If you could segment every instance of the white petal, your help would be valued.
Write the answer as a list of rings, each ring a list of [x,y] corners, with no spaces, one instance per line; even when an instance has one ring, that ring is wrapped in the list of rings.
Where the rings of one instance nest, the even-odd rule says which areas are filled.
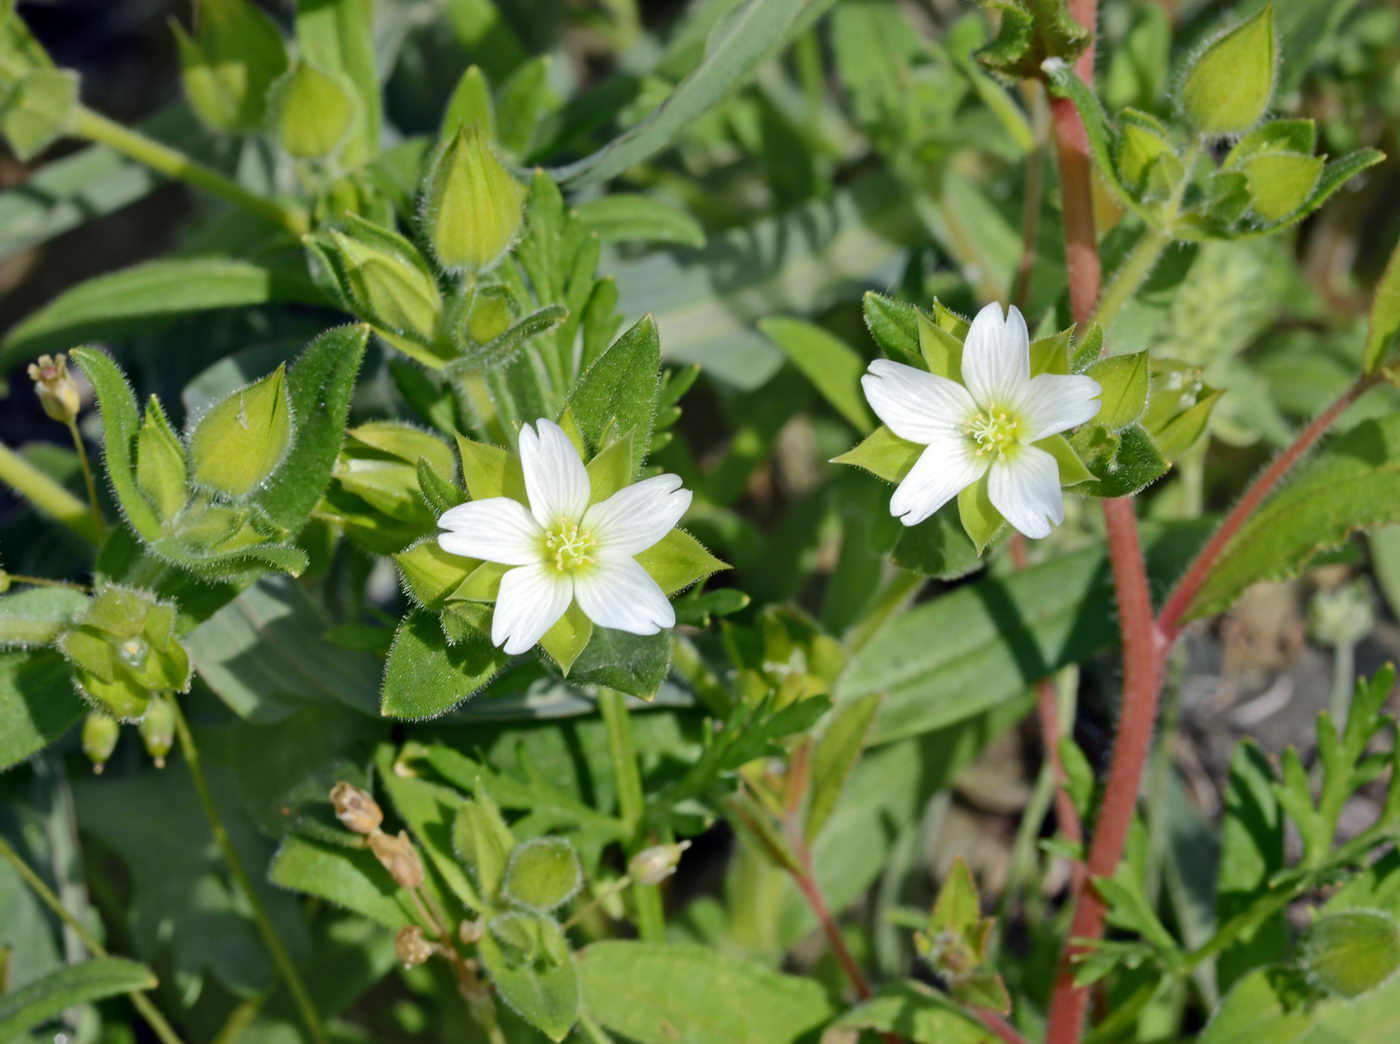
[[[967,390],[955,381],[903,364],[887,360],[876,360],[869,365],[869,372],[860,379],[866,397],[877,416],[899,437],[927,445],[946,433],[960,429],[976,408]]]
[[[590,487],[586,470],[575,447],[560,427],[547,419],[539,419],[533,431],[528,424],[520,431],[519,444],[523,474],[531,511],[541,526],[547,527],[559,520],[579,521],[588,505]]]
[[[653,634],[675,625],[674,610],[665,595],[656,583],[636,561],[623,555],[603,555],[596,560],[592,567],[575,575],[574,593],[580,607],[595,625],[641,635]]]
[[[540,562],[542,532],[539,525],[524,506],[517,501],[506,497],[495,497],[461,504],[450,509],[439,518],[438,525],[449,531],[438,536],[439,545],[448,553],[509,565],[523,565]]]
[[[961,368],[964,381],[979,407],[1012,405],[1024,392],[1024,386],[1029,380],[1029,337],[1025,321],[1018,309],[1013,305],[1003,321],[1000,304],[992,303],[983,308],[973,320],[964,344]]]
[[[531,649],[566,611],[572,598],[572,585],[569,576],[540,563],[508,570],[503,576],[493,612],[491,639],[494,645],[502,646],[507,654],[515,655]]]
[[[1024,441],[1033,442],[1067,430],[1090,420],[1099,413],[1101,388],[1098,382],[1088,376],[1041,374],[1032,378],[1017,406],[1029,433]]]
[[[989,474],[988,491],[992,504],[1012,526],[1029,538],[1042,538],[1048,535],[1053,527],[1063,522],[1064,512],[1058,465],[1054,457],[1039,448],[1026,446],[1006,460],[993,463]]]
[[[657,543],[674,527],[689,508],[692,498],[691,492],[682,488],[682,481],[678,476],[665,474],[646,479],[620,490],[607,499],[590,507],[585,514],[582,528],[596,538],[601,552],[634,555]]]
[[[922,522],[986,472],[988,465],[987,457],[976,455],[967,439],[961,435],[945,434],[927,447],[897,488],[890,502],[890,512],[908,527]]]

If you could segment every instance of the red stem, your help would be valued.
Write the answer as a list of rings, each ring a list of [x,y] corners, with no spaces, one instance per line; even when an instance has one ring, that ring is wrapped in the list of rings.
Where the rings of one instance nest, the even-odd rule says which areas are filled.
[[[809,857],[804,853],[804,873],[792,875],[817,918],[830,946],[861,1000],[867,1000],[872,994],[871,987],[862,970],[847,947],[812,873]]]
[[[1050,97],[1050,105],[1061,191],[1066,260],[1071,309],[1077,324],[1086,322],[1094,310],[1102,285],[1102,271],[1095,230],[1090,156],[1087,132],[1072,102],[1065,98]],[[1096,34],[1097,0],[1068,0],[1068,14]],[[1089,44],[1075,63],[1075,72],[1087,83],[1093,83],[1095,40],[1092,35]]]
[[[1360,379],[1310,424],[1270,465],[1249,487],[1178,582],[1161,611],[1158,625],[1170,642],[1180,633],[1183,616],[1209,575],[1210,571],[1230,541],[1288,471],[1308,452],[1344,411],[1379,380],[1374,376],[1365,376]]]

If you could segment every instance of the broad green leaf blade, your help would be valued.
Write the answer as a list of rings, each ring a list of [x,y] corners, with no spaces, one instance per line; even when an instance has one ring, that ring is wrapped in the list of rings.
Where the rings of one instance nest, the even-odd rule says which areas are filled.
[[[68,666],[59,654],[50,650],[0,651],[0,720],[5,724],[0,730],[0,770],[6,769],[39,751],[58,738],[81,719],[88,708],[74,689]]]
[[[20,322],[8,335],[0,352],[0,362],[7,366],[24,355],[65,348],[87,339],[109,339],[133,330],[147,330],[157,321],[214,309],[281,303],[327,305],[326,297],[312,282],[299,255],[289,255],[290,260],[269,265],[223,258],[187,258],[152,261],[80,283]]]
[[[367,848],[346,848],[293,835],[286,839],[274,857],[268,871],[268,879],[275,885],[321,898],[378,922],[395,931],[412,923],[412,919],[396,897],[396,886],[383,867]]]
[[[448,646],[436,615],[426,610],[415,610],[400,623],[385,669],[381,700],[381,713],[391,717],[417,719],[436,717],[472,696],[496,675],[510,658],[485,641],[471,641]]]
[[[1003,577],[991,577],[906,611],[883,626],[853,657],[836,684],[838,704],[880,691],[885,697],[870,743],[876,744],[945,726],[1014,698],[1039,679],[1068,664],[1080,662],[1114,642],[1117,630],[1100,608],[1110,602],[1112,586],[1105,557],[1100,549],[1085,549]],[[1209,532],[1203,522],[1164,526],[1148,540],[1150,574],[1156,583],[1175,575]]]
[[[671,655],[670,633],[664,631],[646,637],[606,628],[595,628],[588,645],[572,666],[570,677],[575,684],[595,684],[604,685],[647,701],[654,700],[669,670]]]
[[[869,693],[845,705],[830,715],[825,727],[814,748],[811,765],[811,796],[804,833],[809,844],[819,834],[836,807],[845,784],[863,748],[881,701],[881,693]]]
[[[802,1039],[825,1023],[834,1011],[830,997],[814,980],[776,973],[765,965],[698,946],[612,940],[595,943],[579,953],[578,962],[586,1010],[606,1028],[640,1044],[771,1044]]]
[[[153,989],[158,981],[149,968],[124,958],[107,957],[93,959],[62,967],[11,992],[0,995],[0,1041],[18,1039],[71,1007],[96,1001],[119,994]]]
[[[816,325],[802,320],[786,318],[772,318],[759,322],[759,328],[816,387],[832,406],[861,433],[872,431],[876,423],[861,393],[860,378],[865,369],[865,359],[845,342]]]
[[[1304,566],[1318,551],[1341,544],[1350,533],[1400,521],[1400,415],[1364,422],[1330,445],[1288,480],[1232,538],[1183,615],[1183,620],[1223,611],[1249,586],[1257,581],[1285,578]]]
[[[898,1033],[900,1039],[916,1044],[995,1044],[996,1038],[947,998],[921,983],[907,981],[886,985],[873,997],[847,1012],[834,1022],[833,1026]]]
[[[297,420],[296,439],[281,467],[268,484],[254,495],[253,502],[275,523],[294,533],[300,531],[325,489],[341,445],[355,383],[368,341],[368,327],[361,325],[336,327],[320,335],[303,350],[288,372],[287,389],[293,414]]]
[[[648,117],[585,159],[549,172],[556,181],[571,183],[580,187],[607,181],[665,148],[697,119],[739,86],[760,64],[783,44],[794,22],[811,0],[749,0],[725,15],[711,30],[702,60]]]
[[[568,405],[582,433],[594,452],[600,451],[605,433],[612,439],[630,435],[633,443],[633,470],[639,467],[649,443],[656,413],[659,390],[660,343],[655,319],[648,315],[619,336],[584,374],[569,396]]]
[[[648,196],[629,193],[615,193],[582,204],[576,209],[584,230],[594,233],[604,242],[642,242],[667,243],[698,248],[705,244],[705,235],[699,224],[689,213]]]
[[[14,646],[27,647],[49,645],[87,605],[88,599],[78,588],[63,586],[31,588],[0,597],[0,646]]]

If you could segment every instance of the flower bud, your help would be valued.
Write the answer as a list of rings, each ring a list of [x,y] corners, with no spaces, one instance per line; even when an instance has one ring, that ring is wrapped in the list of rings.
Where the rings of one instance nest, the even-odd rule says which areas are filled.
[[[263,119],[269,87],[285,72],[288,64],[285,46],[276,24],[250,0],[200,0],[195,6],[195,28],[192,36],[176,22],[171,22],[178,48],[185,91],[193,109],[206,125],[219,132],[256,130]]]
[[[109,715],[101,711],[92,711],[85,717],[81,737],[82,749],[92,762],[94,773],[100,774],[115,748],[119,737],[119,723]]]
[[[356,118],[356,102],[352,93],[341,79],[320,70],[303,60],[277,81],[270,94],[274,129],[281,146],[291,155],[303,159],[322,159],[337,151],[347,138]]]
[[[1198,132],[1211,136],[1223,136],[1243,132],[1259,120],[1267,109],[1274,87],[1277,62],[1272,3],[1267,3],[1256,15],[1210,42],[1188,70],[1182,82],[1179,102],[1183,113]]]
[[[460,922],[458,936],[465,945],[472,945],[478,942],[484,935],[486,931],[486,924],[483,918],[465,919]]]
[[[195,483],[207,489],[238,500],[248,497],[278,469],[291,446],[295,430],[287,391],[285,366],[279,366],[273,373],[227,395],[207,410],[196,424],[189,440]]]
[[[520,228],[526,191],[496,158],[478,125],[469,130],[459,127],[454,137],[443,147],[424,182],[423,221],[434,254],[445,269],[473,271],[493,266],[511,245]]]
[[[165,757],[172,748],[174,737],[175,711],[171,696],[161,695],[152,699],[138,724],[138,730],[146,750],[157,768],[163,768],[165,764]]]
[[[391,231],[359,218],[350,216],[344,230],[332,230],[330,234],[345,292],[362,318],[392,333],[431,345],[438,337],[442,301],[436,282],[426,263],[409,241]]]
[[[415,925],[409,925],[399,930],[395,937],[395,947],[398,957],[405,966],[414,966],[426,962],[432,955],[434,951],[433,945],[427,941],[421,928]]]
[[[330,799],[333,804],[337,819],[350,830],[358,834],[371,835],[380,829],[383,817],[382,811],[370,794],[346,781],[338,781],[330,791]]]
[[[381,831],[374,832],[369,837],[369,847],[397,884],[402,887],[410,889],[420,887],[424,878],[424,869],[420,858],[406,832],[402,830],[396,835],[390,835]]]
[[[684,852],[689,848],[691,843],[687,840],[676,843],[653,846],[639,851],[629,863],[629,873],[635,882],[645,885],[656,885],[674,873]]]
[[[65,355],[61,353],[56,356],[43,355],[27,368],[28,375],[35,383],[35,389],[45,413],[52,419],[67,424],[72,423],[80,411],[81,403],[77,386],[68,372]]]
[[[1393,916],[1381,910],[1347,909],[1320,916],[1304,937],[1301,948],[1301,964],[1309,978],[1328,992],[1349,998],[1365,993],[1391,977],[1400,966],[1400,927]]]

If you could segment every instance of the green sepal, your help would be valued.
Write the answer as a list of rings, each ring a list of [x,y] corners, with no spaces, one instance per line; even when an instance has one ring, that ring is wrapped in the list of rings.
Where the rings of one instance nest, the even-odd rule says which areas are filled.
[[[730,568],[728,564],[712,555],[699,541],[684,530],[674,528],[658,542],[635,556],[636,560],[666,594],[671,596],[707,578],[716,572]]]
[[[586,647],[592,636],[595,626],[576,601],[572,601],[566,611],[544,635],[540,641],[541,648],[557,663],[561,672],[567,676],[578,657]]]
[[[1075,328],[1071,326],[1057,333],[1031,341],[1029,347],[1030,375],[1034,377],[1043,373],[1067,375],[1071,372],[1070,363],[1070,349]]]
[[[883,479],[898,483],[910,471],[926,447],[897,436],[887,426],[881,425],[854,448],[832,459],[832,463],[846,464],[862,468]]]
[[[458,434],[456,440],[464,479],[470,499],[478,500],[504,496],[526,503],[527,498],[522,469],[519,457],[502,448],[477,442]]]
[[[602,502],[630,484],[634,475],[633,464],[634,457],[631,432],[620,439],[613,441],[586,465],[590,486],[590,504]]]
[[[153,395],[148,402],[143,423],[137,437],[137,456],[136,481],[162,521],[168,521],[185,506],[189,495],[188,466],[183,445],[172,429],[157,399]]]
[[[984,474],[976,481],[962,490],[956,498],[959,518],[965,532],[974,545],[979,558],[1004,524],[1005,520],[990,501],[988,475]]]
[[[452,600],[465,600],[483,602],[493,602],[497,599],[502,578],[513,566],[490,562],[481,562],[448,597]]]
[[[961,363],[963,348],[963,341],[936,323],[922,312],[915,311],[919,343],[922,357],[929,371],[936,375],[962,383]]]
[[[1310,199],[1324,168],[1325,160],[1320,156],[1278,152],[1253,155],[1242,161],[1241,167],[1248,180],[1250,189],[1250,209],[1258,218],[1267,223],[1281,220],[1300,209]]]
[[[452,595],[481,563],[477,560],[451,554],[442,548],[435,537],[426,537],[392,556],[398,567],[405,593],[415,602],[429,609],[441,609]]]
[[[1034,443],[1034,446],[1051,454],[1056,460],[1059,471],[1059,479],[1061,487],[1070,487],[1091,480],[1093,476],[1067,438],[1062,435],[1055,435]]]
[[[194,427],[189,440],[194,482],[205,489],[239,500],[247,498],[272,476],[286,456],[293,440],[294,426],[286,385],[286,372],[283,364],[271,374],[229,394],[202,415]]]

